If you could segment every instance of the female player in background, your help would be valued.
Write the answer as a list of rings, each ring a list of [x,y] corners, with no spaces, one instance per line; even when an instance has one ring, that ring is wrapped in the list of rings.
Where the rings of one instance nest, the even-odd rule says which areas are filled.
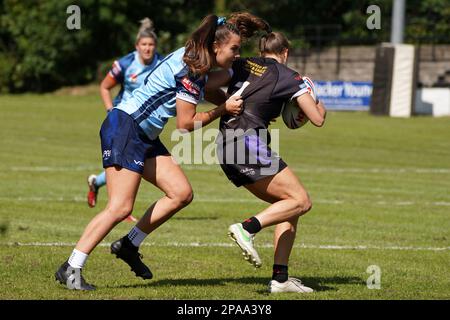
[[[279,116],[283,105],[294,98],[303,112],[315,126],[320,127],[324,124],[326,112],[322,103],[316,103],[308,93],[308,89],[299,74],[286,66],[289,52],[289,42],[283,34],[271,31],[260,39],[260,57],[235,60],[233,64],[233,74],[229,82],[228,93],[233,94],[246,80],[249,84],[241,94],[243,101],[243,113],[236,117],[225,115],[220,120],[220,137],[218,141],[218,153],[221,166],[228,178],[237,186],[243,186],[257,197],[272,205],[241,223],[232,224],[229,228],[229,235],[238,244],[247,260],[256,267],[261,267],[261,260],[253,245],[253,237],[262,229],[276,224],[274,236],[274,262],[272,279],[269,284],[269,292],[310,292],[314,290],[303,285],[300,280],[288,277],[288,262],[295,238],[299,217],[311,209],[311,200],[303,185],[283,160],[269,148],[270,140],[267,129],[271,120]]]
[[[168,55],[147,77],[141,87],[133,91],[132,96],[113,108],[103,123],[100,133],[103,153],[103,165],[106,170],[108,197],[108,203],[105,209],[92,219],[84,231],[68,260],[62,264],[55,274],[56,279],[70,288],[80,290],[91,290],[96,289],[82,278],[81,272],[89,255],[98,244],[121,220],[132,212],[136,195],[142,178],[158,187],[165,195],[149,207],[145,214],[126,236],[112,243],[111,252],[129,265],[136,275],[145,279],[152,279],[152,272],[141,260],[138,248],[147,235],[153,231],[173,215],[192,201],[193,193],[190,184],[182,170],[159,139],[160,134],[169,118],[182,115],[177,121],[177,127],[194,130],[194,122],[200,121],[203,126],[226,114],[235,115],[240,114],[242,101],[239,97],[231,97],[218,107],[206,112],[196,112],[196,106],[203,97],[208,73],[213,67],[228,70],[239,55],[241,37],[248,38],[258,30],[265,30],[269,27],[264,21],[248,13],[235,13],[227,21],[214,15],[208,15],[197,29],[192,33],[185,46]],[[221,89],[208,86],[214,93]],[[211,100],[217,100],[214,96],[210,98],[206,97]]]
[[[141,25],[136,36],[135,47],[136,50],[115,61],[111,69],[100,84],[100,92],[106,112],[109,112],[123,100],[129,99],[133,91],[141,85],[146,77],[164,58],[157,51],[157,36],[154,31],[153,23],[148,17],[140,21]],[[106,174],[103,170],[99,175],[90,174],[87,180],[89,188],[87,196],[87,201],[90,208],[95,207],[99,189],[106,184]],[[117,96],[112,101],[111,90],[118,85],[122,86]],[[131,214],[125,219],[129,221],[137,221]]]

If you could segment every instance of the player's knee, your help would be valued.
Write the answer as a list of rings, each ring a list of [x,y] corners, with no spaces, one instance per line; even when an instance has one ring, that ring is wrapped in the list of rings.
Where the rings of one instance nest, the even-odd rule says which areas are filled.
[[[192,188],[189,188],[188,187],[178,190],[173,199],[176,203],[178,205],[176,206],[181,208],[186,206],[190,204],[192,202],[193,198],[193,192]]]
[[[116,220],[121,221],[133,212],[133,206],[132,204],[124,203],[116,203],[114,204],[109,204],[107,208],[109,214],[115,218]]]
[[[193,196],[194,197],[192,189],[188,190],[183,194],[181,201],[182,205],[185,206],[189,205],[193,200]]]
[[[296,208],[299,216],[306,214],[307,212],[311,210],[312,206],[312,203],[308,195],[306,193],[305,195],[299,196],[298,195],[295,199],[296,201]]]

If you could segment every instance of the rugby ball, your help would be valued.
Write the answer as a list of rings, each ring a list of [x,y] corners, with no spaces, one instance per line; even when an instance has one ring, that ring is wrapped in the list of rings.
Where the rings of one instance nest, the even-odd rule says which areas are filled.
[[[285,103],[282,112],[282,118],[286,126],[291,129],[296,129],[301,127],[305,125],[309,120],[305,114],[300,108],[297,103],[295,98]],[[302,78],[307,88],[309,93],[316,102],[316,96],[315,87],[313,82],[310,78],[306,76]]]

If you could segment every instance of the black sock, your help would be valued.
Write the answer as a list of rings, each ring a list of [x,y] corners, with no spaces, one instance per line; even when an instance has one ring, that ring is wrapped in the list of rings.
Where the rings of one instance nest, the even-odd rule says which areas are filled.
[[[129,249],[135,250],[139,249],[138,248],[134,246],[128,236],[129,235],[127,235],[123,237],[123,245]]]
[[[272,280],[275,280],[281,283],[282,282],[284,282],[288,280],[288,266],[284,265],[273,264],[273,271]]]
[[[253,217],[251,217],[243,222],[242,225],[245,230],[251,234],[254,234],[260,231],[261,229],[261,225],[257,218]]]

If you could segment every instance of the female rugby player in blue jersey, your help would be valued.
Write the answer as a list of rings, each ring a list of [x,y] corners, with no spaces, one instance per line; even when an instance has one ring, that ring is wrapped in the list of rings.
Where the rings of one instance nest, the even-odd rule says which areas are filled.
[[[324,123],[326,112],[322,103],[314,100],[308,93],[308,88],[299,74],[286,66],[289,50],[289,42],[283,34],[276,32],[270,32],[260,39],[260,57],[241,59],[237,59],[232,66],[233,74],[229,82],[228,93],[232,94],[245,82],[250,83],[241,93],[243,101],[243,112],[237,117],[226,115],[222,116],[220,122],[220,136],[218,140],[218,153],[221,166],[228,178],[237,186],[243,186],[258,198],[271,204],[268,208],[240,223],[229,226],[229,235],[239,246],[248,262],[257,267],[261,267],[261,260],[253,245],[253,237],[262,229],[275,224],[274,243],[275,250],[272,280],[269,284],[269,292],[309,292],[314,291],[302,284],[300,280],[288,277],[288,262],[295,238],[299,217],[311,209],[311,200],[303,185],[283,160],[269,148],[270,138],[267,129],[271,120],[279,116],[284,104],[295,98],[299,107],[315,126],[321,127]]]
[[[103,154],[103,165],[106,170],[108,197],[108,205],[87,226],[68,260],[62,264],[55,274],[57,280],[71,289],[84,290],[92,290],[96,288],[87,283],[81,275],[81,271],[90,253],[121,220],[132,212],[136,195],[142,178],[156,186],[166,195],[151,205],[137,224],[128,234],[111,245],[111,252],[126,262],[137,276],[147,279],[152,279],[152,272],[141,260],[138,247],[147,235],[192,201],[193,195],[191,186],[185,175],[160,140],[159,135],[169,118],[182,114],[182,118],[177,119],[177,127],[194,130],[194,122],[201,122],[203,126],[226,114],[237,115],[241,112],[242,100],[237,96],[230,98],[216,108],[205,112],[196,112],[196,105],[203,98],[209,70],[216,67],[228,70],[239,55],[241,39],[250,37],[258,30],[267,30],[269,27],[266,22],[248,13],[234,13],[227,21],[214,15],[207,15],[197,30],[192,33],[185,46],[166,57],[147,77],[141,87],[133,91],[132,96],[114,107],[103,123],[100,134]],[[213,102],[217,101],[218,87],[208,85],[207,89],[213,93],[209,99],[208,90],[205,97]]]
[[[153,23],[148,17],[140,21],[141,25],[136,36],[135,47],[136,50],[115,61],[111,69],[100,84],[100,93],[105,108],[107,112],[111,111],[113,107],[118,105],[123,100],[128,99],[131,95],[133,90],[137,88],[141,85],[148,74],[161,62],[163,58],[157,51],[157,36],[154,31]],[[87,196],[87,201],[90,208],[95,207],[99,189],[106,184],[106,175],[104,171],[97,175],[91,174],[87,180],[89,189]],[[120,83],[121,88],[117,96],[112,101],[111,90]],[[131,214],[125,219],[128,221],[137,221]]]

